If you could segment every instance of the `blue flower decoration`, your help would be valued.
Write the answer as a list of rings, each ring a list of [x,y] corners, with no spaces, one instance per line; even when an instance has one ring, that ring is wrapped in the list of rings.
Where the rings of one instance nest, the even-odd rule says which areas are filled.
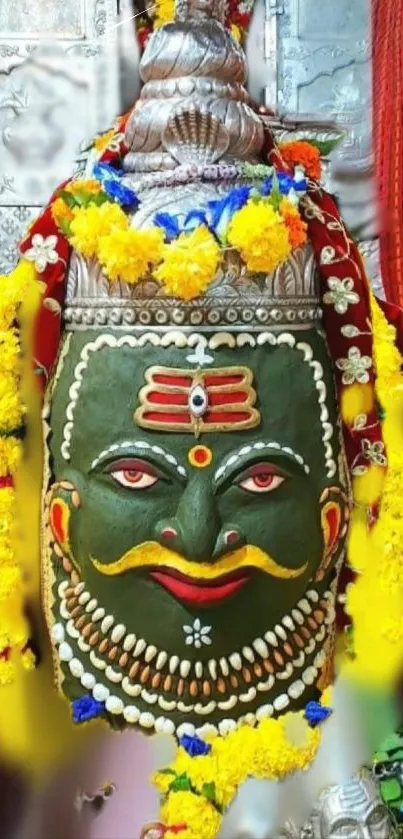
[[[105,193],[116,202],[120,204],[123,207],[130,210],[136,210],[140,203],[136,192],[129,187],[125,186],[118,180],[106,179],[103,183],[103,188]]]
[[[184,735],[179,739],[180,744],[191,757],[206,756],[211,750],[211,745],[205,742],[197,736]]]
[[[304,716],[308,723],[313,728],[321,724],[333,714],[333,710],[314,701],[310,701],[305,707]]]
[[[96,163],[93,168],[93,174],[96,179],[102,182],[107,178],[111,178],[114,179],[118,178],[119,174],[118,170],[113,166],[107,163],[101,163]]]
[[[169,241],[178,237],[180,232],[179,220],[177,216],[169,214],[169,213],[160,212],[155,214],[154,219],[154,224],[164,230],[167,238]]]
[[[191,210],[187,215],[184,222],[184,230],[187,232],[191,232],[201,225],[205,225],[208,226],[208,222],[206,212],[202,210]]]
[[[101,715],[105,709],[105,703],[97,701],[91,695],[86,694],[73,701],[71,705],[73,713],[73,719],[74,723],[80,723],[88,721]]]
[[[241,187],[237,187],[233,189],[225,196],[221,199],[214,201],[210,201],[208,205],[211,215],[210,227],[220,239],[224,239],[227,230],[231,219],[235,212],[241,209],[247,202],[250,196],[251,191],[251,187],[245,185]]]

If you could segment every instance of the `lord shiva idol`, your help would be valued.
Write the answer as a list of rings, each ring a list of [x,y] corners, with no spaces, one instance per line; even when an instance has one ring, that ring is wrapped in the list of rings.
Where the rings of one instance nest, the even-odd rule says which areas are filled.
[[[353,634],[353,650],[343,658],[343,673],[359,675],[368,684],[393,683],[402,657],[402,570],[396,445],[385,448],[397,409],[401,361],[393,330],[370,291],[359,255],[330,196],[321,189],[319,149],[303,142],[276,147],[262,116],[252,108],[245,90],[246,67],[243,52],[226,26],[222,0],[177,0],[173,19],[152,33],[141,60],[142,93],[134,108],[105,138],[97,138],[82,170],[60,188],[22,241],[20,266],[2,285],[23,295],[27,282],[40,284],[42,299],[37,321],[35,356],[38,378],[47,379],[43,416],[45,459],[43,497],[42,587],[44,612],[53,649],[55,678],[78,724],[100,716],[114,728],[165,735],[176,748],[171,761],[152,778],[161,796],[161,813],[151,812],[143,835],[202,839],[246,835],[267,837],[297,813],[290,797],[282,819],[255,819],[261,791],[272,815],[284,791],[301,789],[309,810],[324,785],[340,784],[359,771],[362,754],[348,751],[349,727],[330,690],[335,674],[336,613],[341,595]],[[389,836],[390,823],[375,791],[370,794],[370,837]],[[22,627],[7,643],[29,665],[32,659]],[[351,518],[350,586],[344,595],[347,538]],[[351,837],[359,836],[359,818],[350,817]],[[329,836],[341,836],[342,812]],[[349,753],[340,776],[339,756]],[[15,490],[9,476],[10,505]]]

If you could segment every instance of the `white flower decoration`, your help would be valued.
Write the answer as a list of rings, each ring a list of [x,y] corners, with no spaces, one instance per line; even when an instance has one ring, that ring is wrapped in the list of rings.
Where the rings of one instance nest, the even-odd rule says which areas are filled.
[[[362,356],[358,347],[350,347],[347,358],[336,359],[336,365],[339,370],[343,371],[342,382],[343,384],[348,385],[352,384],[356,381],[361,384],[368,383],[369,379],[368,371],[372,364],[372,359],[368,356]]]
[[[34,262],[38,272],[43,272],[48,264],[57,264],[59,257],[55,249],[57,244],[58,238],[56,235],[51,235],[45,238],[40,234],[35,234],[32,238],[32,246],[24,253],[24,257],[30,261]]]
[[[323,265],[327,264],[331,264],[334,260],[336,255],[336,251],[332,246],[328,245],[322,248],[320,255],[320,263]]]
[[[211,626],[202,627],[200,619],[196,618],[194,621],[192,626],[184,625],[183,627],[186,637],[185,643],[189,646],[192,645],[197,648],[201,648],[203,644],[206,645],[211,645],[211,640],[209,634],[212,628]]]
[[[354,290],[354,282],[351,277],[341,280],[335,277],[331,277],[326,281],[330,290],[326,292],[323,299],[326,305],[334,305],[335,309],[338,314],[346,314],[349,305],[353,305],[359,303],[359,296]]]
[[[384,443],[380,441],[372,442],[368,439],[364,438],[361,442],[364,457],[368,460],[377,465],[382,466],[386,465],[387,460],[386,460]]]

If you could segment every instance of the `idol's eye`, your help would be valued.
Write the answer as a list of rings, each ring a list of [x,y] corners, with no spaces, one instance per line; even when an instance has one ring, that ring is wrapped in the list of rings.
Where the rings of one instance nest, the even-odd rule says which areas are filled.
[[[146,489],[156,484],[160,477],[158,471],[149,462],[135,458],[126,458],[128,459],[116,461],[108,466],[107,471],[117,483],[126,488],[134,490],[141,490]]]
[[[241,488],[254,493],[269,493],[276,489],[285,481],[286,477],[284,474],[271,464],[265,463],[260,463],[255,465],[242,474],[240,478],[237,482]]]

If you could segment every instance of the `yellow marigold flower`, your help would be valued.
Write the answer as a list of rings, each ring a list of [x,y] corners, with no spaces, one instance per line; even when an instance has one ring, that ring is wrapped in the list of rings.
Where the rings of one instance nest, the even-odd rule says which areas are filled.
[[[66,185],[65,190],[73,195],[78,192],[85,192],[93,194],[98,194],[101,190],[101,185],[97,180],[93,179],[84,179],[78,180],[71,181]]]
[[[0,650],[8,646],[23,648],[27,641],[27,623],[23,615],[22,602],[22,589],[20,588],[16,594],[12,597],[12,608],[2,602],[0,605],[1,627],[0,636]]]
[[[16,566],[8,566],[0,569],[0,602],[7,601],[9,597],[15,596],[17,592],[21,591],[21,576],[20,569]]]
[[[98,258],[106,274],[111,281],[121,280],[130,284],[135,284],[146,275],[150,267],[156,264],[160,258],[163,242],[163,230],[154,227],[143,230],[137,230],[133,228],[121,230],[115,230],[100,240],[98,250]]]
[[[280,214],[279,215],[269,203],[249,201],[246,205],[234,214],[228,232],[228,242],[239,251],[249,271],[271,273],[289,256],[291,249],[287,228]]]
[[[105,150],[115,135],[116,131],[113,128],[95,138],[94,142],[94,146],[97,150],[101,152]]]
[[[241,43],[243,37],[241,28],[235,24],[231,24],[230,29],[230,31],[234,39],[239,43]]]
[[[4,431],[9,431],[20,426],[23,418],[23,408],[19,394],[15,377],[10,373],[4,373],[0,378],[0,429]]]
[[[5,686],[12,683],[15,677],[15,666],[13,661],[0,660],[0,686]]]
[[[200,226],[189,234],[183,233],[173,242],[162,247],[162,263],[154,273],[155,278],[162,283],[167,294],[187,300],[200,296],[212,282],[216,274],[220,259],[220,249],[215,239],[205,226]]]
[[[35,285],[37,276],[34,264],[26,260],[22,259],[11,274],[0,276],[0,329],[7,330],[16,318],[20,304],[24,299],[27,289],[31,285]]]
[[[152,776],[151,780],[154,785],[162,797],[165,797],[169,790],[169,788],[175,778],[175,775],[169,772],[168,773],[162,772],[157,772]]]
[[[169,828],[165,834],[166,839],[176,839],[177,835],[174,831],[170,831],[169,827],[181,824],[186,824],[186,829],[180,832],[181,839],[216,839],[218,834],[221,821],[221,815],[207,799],[186,791],[171,792],[161,808],[161,819]]]
[[[15,558],[14,553],[14,548],[11,542],[9,544],[5,544],[4,541],[0,541],[0,566],[13,563]],[[2,539],[1,535],[0,539]]]
[[[16,371],[18,369],[20,350],[20,346],[18,334],[15,329],[10,329],[8,330],[0,330],[0,373]]]
[[[14,515],[15,497],[15,490],[11,487],[4,487],[0,489],[0,519],[10,515]]]
[[[35,669],[36,661],[35,656],[32,650],[28,649],[23,653],[22,658],[22,665],[25,670],[29,671]]]
[[[72,220],[74,216],[72,209],[71,210],[60,196],[55,201],[51,206],[51,213],[53,218],[55,222],[59,225],[65,221],[68,222]]]
[[[98,206],[91,205],[85,208],[77,208],[73,211],[74,217],[71,223],[71,243],[74,248],[81,253],[84,257],[89,258],[96,256],[99,245],[103,238],[117,230],[126,230],[129,225],[128,218],[123,211],[117,204],[108,202]]]
[[[155,11],[154,28],[158,28],[164,24],[172,22],[174,18],[175,3],[174,0],[158,0]]]
[[[21,441],[13,437],[5,438],[0,436],[0,476],[3,477],[10,474],[14,474],[19,464],[22,452],[22,446]]]

